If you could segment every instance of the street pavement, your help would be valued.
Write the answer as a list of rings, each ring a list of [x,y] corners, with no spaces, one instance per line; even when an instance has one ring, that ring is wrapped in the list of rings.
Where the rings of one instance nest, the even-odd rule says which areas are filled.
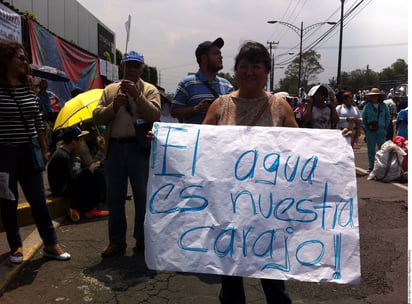
[[[135,250],[132,235],[132,226],[134,210],[132,200],[126,202],[128,218],[128,247],[124,256],[102,259],[99,254],[108,241],[107,230],[107,219],[83,220],[75,224],[62,217],[55,219],[58,235],[62,246],[73,255],[69,262],[59,262],[44,258],[41,252],[42,245],[34,225],[22,227],[22,234],[24,238],[25,262],[17,267],[8,262],[8,249],[5,233],[0,233],[0,290],[4,291],[0,299],[0,303],[140,303],[170,304],[191,303],[202,304],[219,303],[218,298],[220,283],[219,276],[201,274],[152,271],[146,268],[143,253]],[[365,143],[361,142],[354,150],[357,173],[362,276],[360,285],[327,284],[290,281],[287,284],[293,303],[317,304],[322,303],[372,303],[376,304],[409,303],[408,282],[407,215],[407,183],[385,183],[367,180],[367,159]],[[259,304],[265,302],[259,280],[248,278],[245,282],[247,303]]]

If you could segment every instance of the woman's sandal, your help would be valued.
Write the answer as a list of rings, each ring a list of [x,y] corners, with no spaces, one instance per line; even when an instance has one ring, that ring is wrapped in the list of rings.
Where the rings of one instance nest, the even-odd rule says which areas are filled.
[[[21,264],[23,261],[23,248],[21,247],[17,247],[19,248],[15,248],[11,249],[10,254],[10,262],[14,264]]]
[[[43,251],[44,256],[50,258],[60,261],[66,261],[71,259],[71,255],[68,253],[63,251],[63,250],[58,243],[54,245],[50,246],[44,248]]]

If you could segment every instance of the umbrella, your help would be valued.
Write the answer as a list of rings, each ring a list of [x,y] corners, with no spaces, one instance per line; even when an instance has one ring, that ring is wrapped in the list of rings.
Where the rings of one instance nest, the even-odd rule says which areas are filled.
[[[47,79],[53,81],[61,81],[66,82],[70,81],[65,72],[53,67],[49,66],[33,64],[30,64],[32,71],[34,76],[41,78]]]
[[[93,89],[86,92],[82,93],[67,101],[58,114],[53,128],[53,131],[71,126],[87,120],[92,119],[92,114],[94,109],[97,105],[104,89]]]

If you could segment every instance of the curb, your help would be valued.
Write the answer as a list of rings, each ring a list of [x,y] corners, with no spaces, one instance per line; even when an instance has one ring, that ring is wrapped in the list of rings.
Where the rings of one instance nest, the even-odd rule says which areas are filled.
[[[50,196],[46,198],[46,202],[52,219],[58,218],[66,214],[69,208],[70,204],[70,200],[66,198]],[[34,224],[34,221],[32,217],[30,205],[26,202],[18,203],[18,209],[19,227],[22,227]],[[4,228],[0,219],[0,232],[4,232]]]

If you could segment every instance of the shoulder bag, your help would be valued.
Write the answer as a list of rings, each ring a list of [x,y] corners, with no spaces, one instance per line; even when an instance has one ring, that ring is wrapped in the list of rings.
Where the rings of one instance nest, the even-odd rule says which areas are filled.
[[[206,80],[201,82],[205,85],[215,98],[216,99],[220,97],[220,94],[217,93],[215,89],[214,89],[208,81],[209,80]],[[200,80],[200,78],[198,74],[199,73],[196,73],[196,77]]]
[[[214,95],[215,99],[219,98],[220,95],[216,92],[216,90],[212,87],[208,81],[204,81],[203,84],[208,88],[210,92]]]
[[[45,168],[45,164],[42,151],[40,145],[39,141],[37,136],[29,136],[29,144],[30,152],[32,160],[33,169],[37,171],[43,171]],[[29,130],[28,126],[21,109],[20,106],[14,96],[14,95],[10,94],[11,98],[12,97],[16,104],[18,108],[22,121],[27,132],[29,132]]]

